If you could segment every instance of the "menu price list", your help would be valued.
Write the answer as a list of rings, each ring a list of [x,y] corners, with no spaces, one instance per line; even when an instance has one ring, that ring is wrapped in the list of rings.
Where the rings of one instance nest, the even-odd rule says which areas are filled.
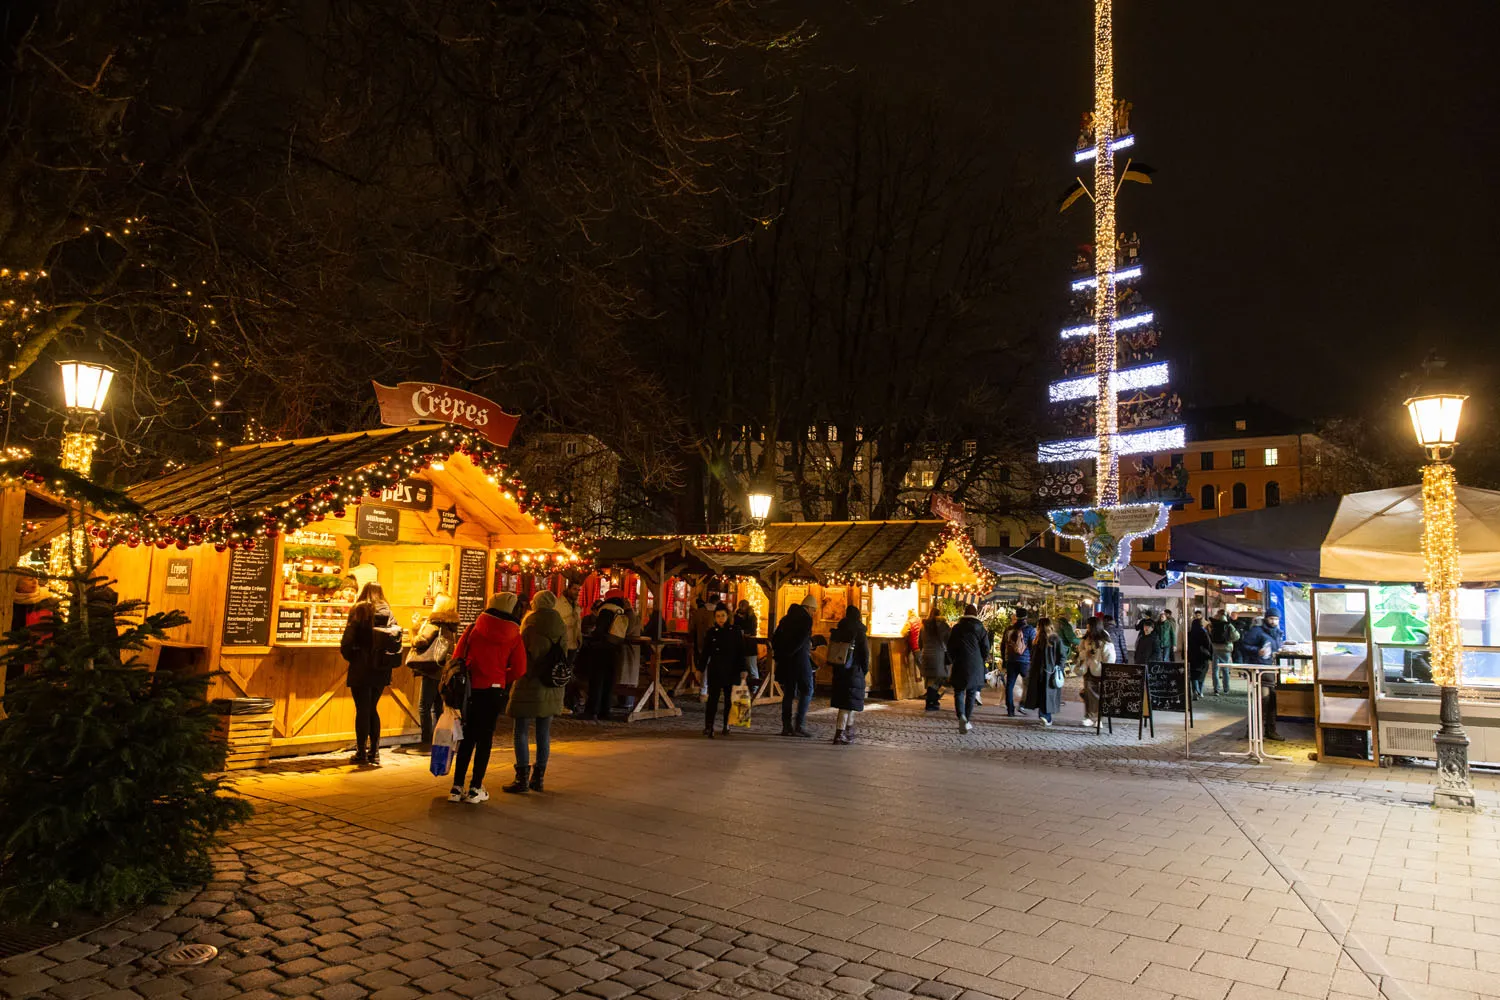
[[[483,611],[486,603],[485,583],[488,554],[486,550],[463,548],[460,553],[456,594],[457,609],[461,625],[466,627],[474,622]]]
[[[273,547],[269,545],[250,550],[236,549],[230,553],[223,628],[223,643],[227,646],[245,646],[268,645],[270,640],[272,592],[276,577]]]

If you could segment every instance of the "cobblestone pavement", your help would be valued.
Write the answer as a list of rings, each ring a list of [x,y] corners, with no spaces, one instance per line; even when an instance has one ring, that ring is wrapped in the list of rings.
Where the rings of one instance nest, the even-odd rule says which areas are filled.
[[[1048,731],[986,707],[974,735],[960,737],[950,715],[903,703],[865,712],[855,747],[829,746],[826,716],[813,713],[819,741],[781,740],[767,712],[752,733],[705,741],[692,703],[687,718],[632,727],[559,723],[546,793],[505,797],[509,734],[502,726],[489,779],[495,798],[479,807],[451,803],[420,757],[392,753],[378,771],[326,757],[284,763],[237,779],[259,813],[218,856],[216,882],[69,943],[0,963],[0,996],[58,998],[323,998],[505,997],[509,1000],[684,998],[1019,1000],[1269,1000],[1313,997],[1466,1000],[1500,993],[1500,782],[1480,777],[1485,815],[1449,815],[1413,805],[1431,795],[1431,771],[1291,763],[1253,767],[1216,756],[1236,745],[1233,717],[1242,703],[1207,709],[1186,762],[1179,716],[1161,719],[1155,739],[1136,743],[1134,728],[1099,737],[1065,723]],[[204,967],[174,971],[157,961],[163,950],[184,940],[216,944],[221,956]]]

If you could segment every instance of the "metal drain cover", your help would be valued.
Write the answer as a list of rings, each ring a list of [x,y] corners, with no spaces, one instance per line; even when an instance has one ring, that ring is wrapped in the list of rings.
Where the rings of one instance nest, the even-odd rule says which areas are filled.
[[[214,959],[218,954],[218,949],[212,945],[197,943],[179,945],[164,952],[158,958],[163,964],[171,966],[195,966],[202,965]]]

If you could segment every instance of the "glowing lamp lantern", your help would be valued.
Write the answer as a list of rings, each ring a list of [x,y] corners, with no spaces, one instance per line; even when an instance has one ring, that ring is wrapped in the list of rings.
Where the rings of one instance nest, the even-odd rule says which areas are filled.
[[[1442,461],[1450,457],[1457,444],[1457,433],[1464,403],[1468,396],[1453,394],[1436,394],[1409,398],[1405,404],[1409,413],[1417,440],[1433,460]]]
[[[108,366],[70,360],[59,363],[63,384],[65,408],[71,413],[96,414],[102,412],[116,370]]]
[[[764,523],[768,518],[773,498],[769,492],[762,489],[751,490],[748,496],[749,509],[752,520],[758,523]]]

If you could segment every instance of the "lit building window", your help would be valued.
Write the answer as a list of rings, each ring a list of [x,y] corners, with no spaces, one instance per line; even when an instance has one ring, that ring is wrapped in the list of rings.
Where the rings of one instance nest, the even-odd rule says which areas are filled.
[[[1266,448],[1264,451],[1264,464],[1269,467],[1279,465],[1279,450],[1276,448]]]
[[[963,442],[963,453],[965,457],[974,457],[977,452],[977,441],[973,440],[967,440]]]
[[[921,486],[929,488],[935,486],[936,476],[934,471],[923,471],[921,474]]]
[[[1244,449],[1231,451],[1231,467],[1237,469],[1241,469],[1246,467],[1246,453]]]
[[[810,425],[807,432],[807,440],[814,443],[818,438],[816,425]]]
[[[838,431],[836,425],[830,424],[827,431],[827,440],[830,442],[838,442]]]
[[[1281,493],[1279,483],[1275,481],[1271,481],[1266,484],[1265,489],[1265,507],[1274,507],[1279,506],[1281,499]]]
[[[1236,509],[1245,509],[1248,507],[1247,490],[1245,483],[1235,483],[1232,489],[1232,506]]]
[[[1234,426],[1237,431],[1243,431],[1247,430],[1247,421],[1243,419],[1235,420]]]
[[[853,460],[853,471],[858,472],[862,471],[864,466],[862,455],[856,455]]]

